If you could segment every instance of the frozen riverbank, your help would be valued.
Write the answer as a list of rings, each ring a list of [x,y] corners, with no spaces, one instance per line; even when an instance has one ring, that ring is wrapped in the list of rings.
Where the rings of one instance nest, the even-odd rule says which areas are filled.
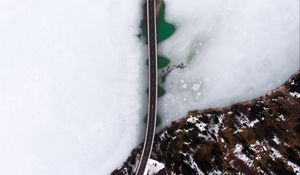
[[[156,135],[151,158],[157,161],[160,168],[158,175],[183,174],[191,175],[198,174],[287,174],[300,174],[300,168],[299,150],[300,126],[299,122],[300,116],[299,102],[300,96],[300,73],[299,71],[283,85],[263,96],[253,100],[222,108],[201,110],[190,112],[183,118],[173,123],[161,131]],[[136,165],[142,145],[133,150],[131,155],[122,166],[115,170],[112,175],[125,175],[132,174]]]

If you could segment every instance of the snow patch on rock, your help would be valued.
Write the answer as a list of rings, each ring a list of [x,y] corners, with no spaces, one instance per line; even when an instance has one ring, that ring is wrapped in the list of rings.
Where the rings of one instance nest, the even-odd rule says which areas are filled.
[[[147,163],[146,168],[144,174],[145,175],[154,175],[158,173],[160,171],[165,168],[165,165],[164,164],[157,161],[153,159],[149,159]]]

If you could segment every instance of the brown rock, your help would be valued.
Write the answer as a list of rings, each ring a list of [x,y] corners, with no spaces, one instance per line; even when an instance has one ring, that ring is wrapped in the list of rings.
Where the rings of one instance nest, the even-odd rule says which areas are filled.
[[[214,174],[218,172],[224,174],[236,174],[240,173],[249,174],[300,174],[300,91],[300,71],[294,75],[282,86],[257,99],[223,108],[189,112],[185,118],[173,123],[156,135],[152,154],[151,158],[165,164],[166,168],[162,170],[159,174]],[[116,169],[112,174],[133,174],[133,170],[137,163],[137,158],[142,150],[140,146],[132,151],[131,155],[121,168]]]

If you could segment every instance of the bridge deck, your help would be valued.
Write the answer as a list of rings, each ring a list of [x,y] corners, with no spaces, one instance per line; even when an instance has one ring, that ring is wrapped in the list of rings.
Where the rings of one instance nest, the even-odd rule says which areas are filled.
[[[156,20],[156,4],[155,0],[147,0],[147,19],[148,41],[148,48],[149,70],[149,81],[148,114],[147,124],[145,137],[143,149],[139,163],[136,170],[136,175],[143,175],[148,161],[150,157],[152,149],[155,132],[156,123],[157,105],[157,55]]]

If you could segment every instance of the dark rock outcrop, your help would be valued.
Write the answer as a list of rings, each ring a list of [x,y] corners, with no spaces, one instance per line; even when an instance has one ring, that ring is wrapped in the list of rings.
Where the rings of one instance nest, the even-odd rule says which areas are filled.
[[[231,107],[189,112],[186,117],[176,122],[156,135],[154,146],[151,158],[165,164],[165,168],[158,174],[182,174],[186,175],[199,174],[237,174],[241,173],[246,174],[300,174],[300,77],[300,71],[294,75],[282,86],[255,100],[233,105]],[[115,170],[112,174],[132,174],[141,150],[141,146],[132,151],[132,155],[128,159],[121,168]]]
[[[189,112],[186,117],[176,122],[156,135],[154,146],[151,158],[165,164],[165,168],[158,174],[182,174],[186,175],[199,174],[281,174],[300,174],[300,77],[299,72],[294,75],[282,86],[255,100],[233,105],[231,107]],[[132,155],[128,159],[121,168],[115,170],[112,174],[132,174],[134,168],[136,164],[142,147],[140,146],[132,151]]]
[[[282,86],[255,100],[233,105],[231,107],[189,112],[186,117],[176,122],[156,135],[152,154],[151,158],[165,164],[165,168],[158,174],[182,174],[186,175],[199,174],[281,174],[300,174],[300,77],[300,71],[294,75]],[[142,147],[140,146],[132,151],[131,155],[121,168],[115,170],[112,174],[132,174],[134,168],[136,164]]]

